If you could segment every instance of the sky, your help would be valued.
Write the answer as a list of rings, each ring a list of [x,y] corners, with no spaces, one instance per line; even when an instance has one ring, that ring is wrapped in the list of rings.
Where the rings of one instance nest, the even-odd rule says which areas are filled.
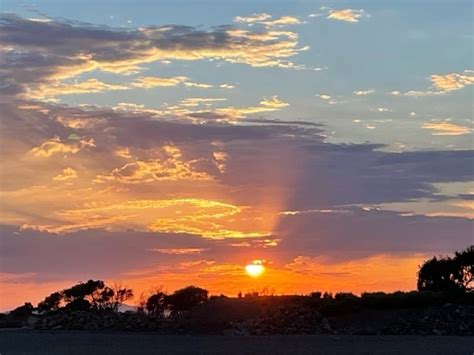
[[[473,6],[471,1],[225,1],[36,1],[3,0],[0,6],[0,144],[2,157],[0,176],[0,311],[28,301],[37,302],[50,293],[91,278],[123,283],[134,289],[136,295],[160,287],[168,291],[193,284],[229,296],[252,291],[277,294],[306,293],[313,291],[349,292],[415,290],[418,266],[432,255],[445,255],[473,244],[474,173],[473,136]],[[244,267],[255,260],[266,268],[262,277],[250,278]]]

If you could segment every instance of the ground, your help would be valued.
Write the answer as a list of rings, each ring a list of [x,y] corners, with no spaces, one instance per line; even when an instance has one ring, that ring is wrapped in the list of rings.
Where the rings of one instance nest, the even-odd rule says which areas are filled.
[[[16,354],[179,354],[313,354],[465,354],[474,354],[474,337],[442,336],[353,336],[319,335],[236,336],[214,336],[158,335],[151,333],[100,332],[68,331],[48,331],[8,330],[0,330],[0,351],[1,355]]]

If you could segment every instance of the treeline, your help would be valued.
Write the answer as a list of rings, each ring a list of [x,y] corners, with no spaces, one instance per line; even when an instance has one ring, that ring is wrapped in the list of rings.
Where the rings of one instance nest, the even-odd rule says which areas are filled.
[[[434,257],[426,261],[420,268],[418,272],[418,292],[397,292],[389,294],[380,292],[370,293],[363,293],[360,297],[349,293],[339,293],[335,295],[328,293],[313,292],[308,298],[310,302],[316,304],[328,313],[341,312],[363,308],[390,308],[413,307],[442,304],[456,298],[471,304],[474,293],[473,282],[474,260],[474,246],[470,246],[463,251],[455,253],[453,257]],[[34,313],[38,315],[57,312],[80,311],[119,311],[120,306],[134,298],[133,290],[118,283],[112,286],[107,286],[102,280],[90,280],[60,291],[55,292],[48,296],[35,307],[30,303],[26,303],[10,312],[13,317],[25,318]],[[174,318],[191,310],[198,305],[205,303],[214,298],[227,298],[223,295],[209,297],[209,291],[192,285],[168,294],[159,289],[146,296],[141,296],[138,304],[137,311],[159,319]],[[253,298],[258,297],[258,293],[247,294],[243,297],[239,292],[239,298]]]
[[[120,284],[110,287],[100,280],[89,280],[89,281],[75,285],[67,289],[53,293],[48,296],[35,307],[29,302],[9,312],[13,316],[24,317],[35,313],[40,315],[54,312],[83,311],[112,311],[117,312],[124,303],[134,298],[133,290]],[[137,310],[159,318],[172,318],[190,310],[197,305],[208,301],[208,290],[193,286],[189,286],[169,294],[158,290],[154,291],[146,298],[141,297]]]

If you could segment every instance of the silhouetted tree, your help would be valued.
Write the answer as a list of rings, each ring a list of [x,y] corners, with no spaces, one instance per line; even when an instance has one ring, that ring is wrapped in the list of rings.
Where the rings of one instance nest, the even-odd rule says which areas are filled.
[[[464,289],[468,292],[474,292],[474,286],[472,283],[474,280],[474,244],[463,251],[455,253],[455,259],[460,271],[459,275],[460,277],[459,281],[464,285]]]
[[[169,309],[172,315],[176,315],[185,312],[190,311],[191,309],[199,304],[206,302],[208,299],[208,291],[204,289],[194,286],[190,286],[176,291],[172,294],[165,297],[165,304]]]
[[[114,294],[113,290],[105,285],[103,281],[99,280],[89,280],[85,283],[80,283],[71,287],[71,288],[63,290],[64,299],[67,304],[68,308],[81,309],[86,309],[93,308],[97,309],[106,308],[111,308]],[[86,303],[90,303],[88,308]]]
[[[60,292],[54,292],[39,303],[37,307],[39,311],[44,312],[54,311],[58,309],[64,297],[62,293]]]
[[[148,298],[145,305],[145,308],[149,314],[159,317],[163,317],[166,306],[165,303],[166,294],[160,291],[156,291],[156,293],[155,293]]]
[[[126,287],[121,285],[121,283],[115,283],[113,287],[113,302],[112,307],[114,311],[118,311],[120,304],[124,303],[124,302],[133,298],[134,297],[132,289],[130,289]]]
[[[470,246],[465,250],[461,252],[456,252],[454,257],[434,257],[426,261],[420,268],[418,274],[418,281],[417,286],[419,291],[455,291],[470,292],[474,289],[471,284],[473,280],[474,260],[474,246]]]

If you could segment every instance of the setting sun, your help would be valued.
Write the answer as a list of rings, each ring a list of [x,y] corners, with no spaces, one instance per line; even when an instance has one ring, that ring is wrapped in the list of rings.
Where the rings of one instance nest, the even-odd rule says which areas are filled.
[[[264,273],[265,269],[264,265],[262,265],[261,261],[253,261],[252,263],[245,266],[245,270],[249,276],[255,278],[259,277]]]

